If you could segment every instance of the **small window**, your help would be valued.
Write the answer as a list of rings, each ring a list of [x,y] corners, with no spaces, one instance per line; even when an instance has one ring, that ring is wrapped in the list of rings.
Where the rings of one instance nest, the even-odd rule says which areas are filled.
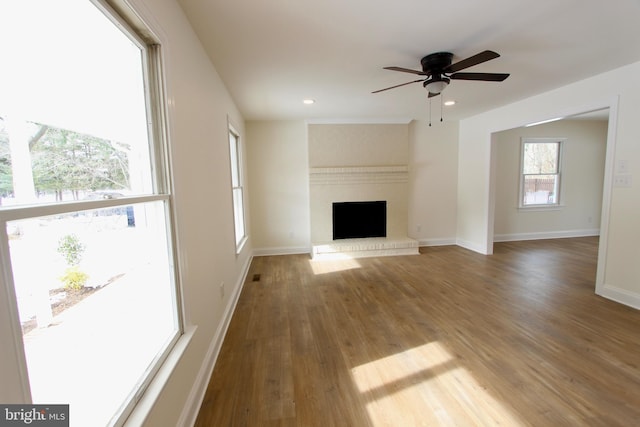
[[[561,156],[563,139],[536,138],[534,139],[523,139],[522,144],[520,195],[520,207],[534,207],[559,206],[560,198]]]
[[[239,252],[246,239],[243,191],[243,179],[241,165],[241,159],[240,138],[238,133],[230,125],[229,130],[230,156],[232,190],[234,218],[236,251]]]

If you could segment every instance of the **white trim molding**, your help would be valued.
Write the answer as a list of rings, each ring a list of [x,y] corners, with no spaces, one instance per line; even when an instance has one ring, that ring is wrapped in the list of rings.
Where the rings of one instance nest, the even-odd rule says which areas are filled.
[[[527,240],[555,239],[560,238],[588,237],[593,236],[600,236],[600,229],[579,229],[577,230],[564,230],[554,231],[536,232],[526,233],[504,234],[498,234],[494,236],[494,242],[522,241]]]
[[[408,165],[400,165],[398,166],[376,166],[354,167],[327,167],[311,168],[309,173],[310,185],[339,185],[362,184],[401,183],[408,182]]]
[[[456,240],[455,236],[450,238],[422,238],[418,239],[419,247],[428,247],[443,246],[447,246],[456,245]]]
[[[271,247],[267,248],[253,248],[253,256],[272,256],[286,255],[311,254],[311,247]]]
[[[596,294],[616,302],[626,305],[635,309],[640,310],[640,294],[635,293],[621,288],[610,285],[604,285],[602,288],[596,291]]]
[[[457,237],[455,244],[465,249],[485,255],[491,255],[493,248],[491,247],[489,252],[486,247],[484,247],[474,242],[469,241],[464,239],[458,239]]]

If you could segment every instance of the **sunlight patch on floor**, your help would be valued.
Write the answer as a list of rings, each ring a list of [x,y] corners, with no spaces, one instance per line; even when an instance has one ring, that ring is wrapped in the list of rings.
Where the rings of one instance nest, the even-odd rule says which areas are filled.
[[[336,257],[332,259],[314,260],[308,260],[314,274],[317,275],[361,268],[361,264],[355,259],[343,254],[336,254]]]
[[[355,367],[351,371],[353,381],[361,392],[373,425],[378,426],[408,425],[417,426],[460,425],[502,425],[517,426],[525,424],[479,383],[469,371],[440,342],[432,342]]]
[[[452,362],[454,358],[437,342],[432,342],[370,362],[352,369],[351,373],[358,388],[363,393],[371,393],[386,388],[391,384],[397,384],[403,382],[411,382],[411,378],[427,380],[426,376],[433,376],[426,373]]]

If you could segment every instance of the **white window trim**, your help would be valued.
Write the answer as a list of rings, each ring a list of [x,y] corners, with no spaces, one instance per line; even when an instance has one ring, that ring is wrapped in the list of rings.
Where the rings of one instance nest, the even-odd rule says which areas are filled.
[[[518,210],[531,212],[538,211],[546,211],[561,210],[565,205],[563,204],[564,196],[564,181],[563,177],[564,165],[564,148],[567,138],[531,137],[522,137],[520,145],[519,168]],[[557,202],[553,204],[537,204],[523,205],[524,175],[523,171],[524,165],[524,149],[525,143],[555,143],[559,143],[558,160],[558,191]]]
[[[2,269],[0,276],[0,333],[3,339],[11,338],[9,344],[0,350],[0,359],[4,362],[0,368],[0,377],[8,379],[9,391],[0,393],[4,400],[28,402],[32,401],[22,333],[11,265],[7,231],[7,223],[11,221],[85,210],[159,201],[165,202],[166,212],[168,254],[172,261],[172,275],[174,299],[176,310],[173,314],[176,320],[177,330],[154,359],[154,364],[148,368],[132,399],[124,403],[123,408],[112,421],[117,426],[123,426],[131,414],[143,419],[160,393],[158,379],[163,385],[168,379],[168,372],[172,371],[193,335],[195,328],[191,328],[185,334],[184,317],[176,243],[175,213],[172,199],[168,135],[167,108],[163,75],[164,68],[159,43],[145,24],[127,2],[120,0],[89,0],[109,19],[135,42],[143,51],[143,69],[145,81],[150,151],[153,179],[153,194],[112,199],[10,207],[3,207],[0,212],[0,265]],[[146,393],[151,384],[155,384],[152,392]],[[139,402],[143,408],[137,408]]]
[[[236,255],[240,254],[248,239],[246,224],[246,201],[244,180],[243,153],[240,132],[234,127],[229,118],[227,119],[228,127],[227,140],[230,134],[234,135],[236,139],[236,153],[238,174],[239,186],[234,188],[233,183],[233,178],[231,175],[231,189],[234,230],[234,241],[237,242],[235,250]],[[233,191],[239,187],[242,191],[242,218],[243,222],[242,227],[243,231],[243,235],[239,240],[236,234],[236,216]],[[229,151],[230,173],[233,174],[231,163],[232,159],[231,154],[231,147],[229,143]]]

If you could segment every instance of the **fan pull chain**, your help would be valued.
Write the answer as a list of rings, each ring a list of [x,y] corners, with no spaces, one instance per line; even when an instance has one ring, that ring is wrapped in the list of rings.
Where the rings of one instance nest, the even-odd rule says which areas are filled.
[[[429,127],[433,126],[432,125],[431,120],[432,100],[433,99],[429,98]]]
[[[440,113],[440,122],[443,122],[443,98],[441,94],[440,96]]]

